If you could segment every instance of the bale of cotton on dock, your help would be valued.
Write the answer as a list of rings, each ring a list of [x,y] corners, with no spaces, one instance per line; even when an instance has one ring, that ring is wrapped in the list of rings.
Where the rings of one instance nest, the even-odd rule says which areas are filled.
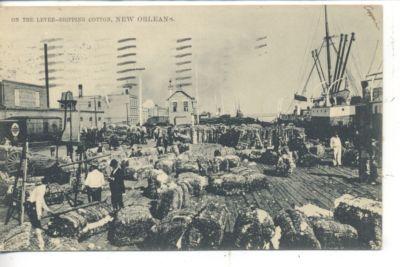
[[[187,207],[190,200],[190,196],[189,189],[184,185],[179,185],[174,182],[170,182],[163,185],[158,191],[158,199],[152,202],[151,213],[157,218],[161,219],[165,217],[169,212]]]
[[[309,152],[318,157],[321,158],[325,156],[325,147],[321,144],[317,144],[313,146],[312,145],[309,149]]]
[[[199,196],[202,191],[208,186],[208,178],[203,176],[201,176],[195,173],[189,172],[185,172],[187,173],[181,173],[176,180],[177,184],[186,184],[190,194],[194,196]]]
[[[265,175],[257,170],[258,169],[253,169],[245,166],[241,166],[241,167],[232,168],[230,171],[235,174],[242,175],[245,179],[245,183],[244,187],[246,191],[253,191],[259,188],[264,188],[268,183],[266,175]]]
[[[9,187],[13,184],[15,177],[11,176],[11,178],[8,174],[8,173],[0,171],[0,199],[1,201],[5,199],[8,193]]]
[[[108,238],[111,244],[118,246],[125,246],[140,245],[147,241],[151,233],[151,229],[157,222],[151,215],[148,206],[143,206],[138,205],[126,207],[120,210],[117,215],[109,229]]]
[[[198,214],[198,215],[193,218],[192,222],[187,230],[184,234],[182,238],[182,249],[188,250],[205,249],[216,249],[220,246],[224,236],[224,233],[229,214],[228,215],[228,210],[224,204],[210,202],[203,207]]]
[[[270,149],[268,149],[263,153],[262,154],[258,160],[258,162],[265,164],[273,165],[277,163],[278,159],[278,156],[276,152]]]
[[[232,173],[220,173],[222,174],[217,174],[210,176],[210,184],[209,188],[210,192],[221,195],[230,195],[241,194],[246,188],[246,179],[243,175]]]
[[[140,180],[144,178],[146,176],[142,174],[147,172],[146,171],[153,169],[153,159],[152,159],[148,157],[138,157],[136,158],[130,158],[126,159],[121,162],[121,166],[124,166],[126,171],[126,179],[129,180]]]
[[[48,224],[48,228],[46,231],[47,234],[53,237],[71,237],[79,239],[84,239],[99,233],[107,228],[109,224],[113,219],[111,216],[112,210],[111,206],[106,203],[98,203],[92,206],[81,208],[53,217]]]
[[[346,194],[335,200],[335,205],[334,218],[342,223],[352,225],[358,232],[359,240],[369,248],[378,249],[382,246],[382,203],[371,199],[361,197],[357,197],[347,194]]]
[[[147,172],[146,171],[147,181],[147,188],[145,189],[145,193],[148,197],[152,198],[156,198],[158,195],[158,189],[170,181],[169,177],[164,171],[156,169],[153,169]]]
[[[67,193],[72,191],[72,186],[68,185],[70,184],[61,185],[54,183],[50,184],[49,185],[49,191],[45,194],[45,198],[47,205],[59,204],[63,202]]]
[[[82,250],[83,248],[76,239],[60,238],[52,238],[44,234],[42,229],[33,229],[30,222],[26,222],[21,225],[9,227],[6,228],[3,235],[0,236],[0,252],[5,251],[40,251],[63,251]]]
[[[78,238],[81,230],[86,227],[87,223],[86,219],[80,214],[76,211],[72,211],[65,214],[53,217],[50,221],[48,225],[48,230],[46,231],[48,235],[55,237],[71,237]]]
[[[306,153],[300,157],[298,161],[298,165],[304,167],[312,167],[320,163],[321,162],[321,158],[311,153]]]
[[[275,226],[273,220],[269,214],[265,210],[259,209],[245,209],[239,213],[236,219],[233,232],[234,239],[234,243],[237,248],[244,249],[261,249],[265,248],[273,236],[275,232]]]
[[[278,214],[275,219],[275,224],[281,228],[281,236],[279,248],[282,249],[320,249],[321,246],[314,233],[313,229],[310,225],[309,221],[305,215],[301,212],[293,209],[288,209]]]
[[[188,228],[194,217],[197,213],[192,209],[184,209],[180,210],[173,211],[166,216],[160,223],[156,228],[155,232],[154,245],[158,248],[165,250],[170,250],[181,249],[182,245],[181,243],[183,235]]]
[[[186,172],[191,172],[198,173],[199,171],[199,167],[197,161],[198,160],[184,160],[178,159],[176,162],[175,167],[177,175],[178,174]]]
[[[333,217],[333,212],[329,210],[325,209],[322,208],[313,204],[311,204],[309,203],[299,207],[296,206],[295,209],[303,213],[309,218],[321,218],[332,219]]]
[[[240,157],[235,155],[228,155],[224,156],[222,161],[221,168],[222,170],[229,171],[231,167],[232,168],[237,167],[239,166],[241,161],[240,162]]]
[[[174,155],[172,156],[166,156],[160,157],[160,158],[155,164],[155,168],[158,169],[163,170],[166,174],[170,174],[175,171],[175,163],[176,159],[174,154],[166,154],[169,155]]]
[[[324,218],[311,218],[310,222],[313,228],[315,235],[320,243],[322,249],[353,249],[358,247],[358,237],[357,230],[353,227],[347,224],[343,224],[332,219]]]
[[[0,251],[23,251],[28,249],[31,243],[30,239],[32,230],[31,223],[26,222],[21,225],[5,228],[6,231],[2,231],[0,238]]]

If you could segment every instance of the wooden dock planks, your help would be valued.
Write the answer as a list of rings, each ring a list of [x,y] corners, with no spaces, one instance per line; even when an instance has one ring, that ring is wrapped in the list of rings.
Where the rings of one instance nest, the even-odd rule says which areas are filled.
[[[291,177],[284,177],[268,176],[269,188],[261,189],[251,193],[247,193],[244,197],[245,201],[241,203],[236,203],[236,209],[240,209],[242,205],[246,206],[253,205],[269,212],[272,216],[276,216],[280,210],[289,208],[295,206],[301,206],[310,203],[326,209],[334,209],[334,200],[342,195],[347,193],[372,198],[377,198],[381,190],[381,186],[373,186],[356,182],[356,178],[354,169],[343,167],[336,168],[323,166],[309,168],[296,168]]]

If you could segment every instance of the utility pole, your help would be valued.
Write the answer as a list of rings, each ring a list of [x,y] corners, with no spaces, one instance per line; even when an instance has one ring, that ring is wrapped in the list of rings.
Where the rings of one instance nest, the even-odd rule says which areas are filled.
[[[47,108],[51,107],[50,106],[49,99],[50,98],[49,93],[49,83],[48,66],[48,58],[47,49],[47,45],[45,42],[44,47],[44,57],[45,63],[44,61],[45,69],[45,82],[47,97]]]
[[[22,225],[24,221],[24,212],[25,194],[25,183],[27,178],[28,158],[27,159],[29,144],[27,140],[25,140],[22,154],[23,160],[23,175],[21,192],[20,209],[20,224]]]
[[[327,58],[328,76],[328,88],[331,84],[331,63],[330,46],[330,40],[328,23],[327,8],[326,4],[324,7],[325,19],[325,30],[326,36],[325,35],[326,42],[327,54]]]

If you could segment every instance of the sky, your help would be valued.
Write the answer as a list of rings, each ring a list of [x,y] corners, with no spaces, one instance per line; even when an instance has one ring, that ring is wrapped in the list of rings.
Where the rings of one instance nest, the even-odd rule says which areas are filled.
[[[221,107],[225,113],[233,113],[238,105],[245,114],[274,113],[292,108],[294,92],[300,93],[313,63],[310,50],[320,48],[325,33],[323,6],[267,6],[159,6],[125,7],[0,7],[0,78],[44,85],[43,41],[47,40],[48,45],[55,48],[48,53],[57,54],[48,61],[53,63],[49,68],[55,71],[50,74],[52,87],[50,93],[51,106],[55,107],[62,91],[71,90],[76,96],[79,84],[83,84],[85,95],[117,93],[121,92],[117,78],[118,39],[136,37],[135,67],[145,67],[141,73],[144,99],[152,99],[155,104],[164,105],[168,96],[168,82],[176,77],[176,39],[191,37],[192,73],[193,86],[188,88],[188,93],[198,97],[200,110],[214,113],[217,107]],[[352,48],[348,68],[351,72],[357,86],[368,72],[382,71],[382,9],[378,6],[336,6],[328,6],[328,18],[331,35],[355,32],[356,40]],[[317,74],[313,73],[306,92],[307,96],[317,97],[320,93],[320,84]],[[42,18],[85,17],[85,22],[44,22]],[[117,17],[134,17],[132,22],[117,22]],[[93,22],[88,19],[110,17],[111,21]],[[34,22],[22,22],[23,17],[33,18]],[[156,17],[158,21],[143,21],[150,16]],[[258,49],[254,47],[264,43],[268,45]],[[325,56],[321,55],[321,62],[325,65]],[[334,41],[338,47],[339,40],[334,36]],[[267,36],[262,42],[256,39]],[[168,18],[161,22],[159,17]]]

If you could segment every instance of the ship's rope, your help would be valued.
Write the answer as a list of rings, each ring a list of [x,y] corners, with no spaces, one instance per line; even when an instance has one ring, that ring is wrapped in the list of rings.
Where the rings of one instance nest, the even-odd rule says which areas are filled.
[[[302,63],[303,63],[299,73],[298,79],[297,79],[299,84],[303,81],[305,80],[307,67],[309,66],[309,62],[307,59],[310,54],[312,47],[316,42],[317,38],[317,31],[318,31],[317,27],[314,27],[314,31],[310,39],[309,40],[307,47],[306,45],[306,50],[304,51]],[[322,12],[320,9],[319,14],[316,20],[316,24],[311,24],[314,25],[319,25],[322,16]],[[314,64],[314,63],[315,62],[311,63]]]
[[[379,46],[379,40],[377,40],[375,50],[373,56],[373,57],[370,64],[368,69],[367,74],[371,73],[372,67],[375,61],[376,55],[377,55],[377,51]]]

